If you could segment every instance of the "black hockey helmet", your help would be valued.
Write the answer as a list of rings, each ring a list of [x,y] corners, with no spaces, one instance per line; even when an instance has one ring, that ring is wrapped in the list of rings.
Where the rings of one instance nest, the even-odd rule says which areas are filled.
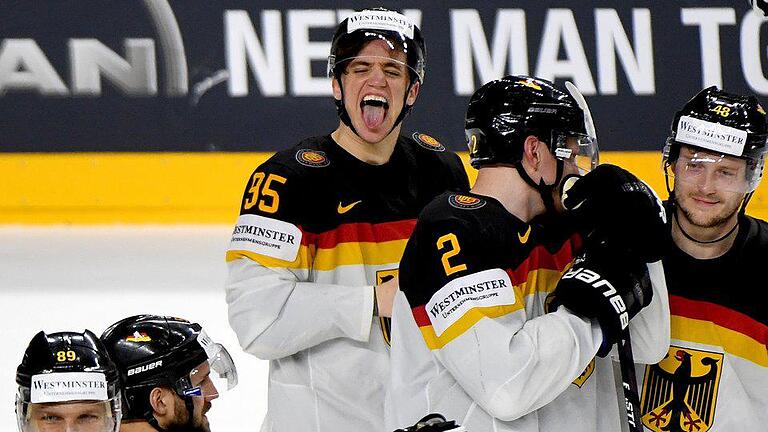
[[[539,192],[548,210],[553,210],[552,189],[561,184],[564,162],[575,163],[582,173],[593,169],[598,163],[599,155],[594,127],[589,110],[581,93],[571,84],[567,82],[567,91],[559,88],[549,81],[529,76],[507,76],[485,84],[474,93],[468,105],[465,123],[465,130],[471,165],[478,169],[485,166],[504,165],[516,167],[522,178]],[[533,182],[521,165],[525,140],[531,135],[546,143],[558,162],[556,180],[553,185]],[[577,149],[569,145],[568,138],[576,138]]]
[[[119,321],[108,328],[101,337],[118,368],[122,379],[126,419],[144,419],[158,429],[149,400],[149,394],[154,387],[172,388],[187,404],[191,419],[192,408],[191,397],[198,396],[210,399],[237,385],[237,373],[230,355],[222,345],[213,342],[198,324],[179,318],[151,315],[137,315]],[[194,376],[199,365],[206,362],[210,365],[211,379],[223,381],[217,384],[206,386],[197,384]]]
[[[88,412],[94,424],[93,431],[115,432],[119,429],[121,416],[121,406],[119,376],[116,366],[110,359],[104,346],[96,335],[86,329],[83,333],[71,332],[62,332],[47,334],[41,331],[32,338],[17,369],[16,380],[18,387],[16,399],[16,411],[19,430],[23,432],[40,429],[35,418],[53,415],[64,417],[55,411],[57,406],[79,402],[79,407]]]
[[[373,8],[354,12],[340,23],[333,38],[327,68],[328,76],[335,79],[342,91],[342,100],[335,100],[338,114],[343,123],[356,132],[344,106],[343,89],[341,77],[348,63],[355,58],[368,42],[375,40],[384,40],[393,52],[401,52],[405,54],[407,68],[409,72],[410,84],[407,88],[404,96],[406,100],[411,87],[417,82],[423,84],[425,76],[426,63],[426,47],[420,29],[406,17],[398,12],[382,8]],[[412,107],[405,103],[394,124],[393,128],[397,126],[410,111]]]
[[[484,166],[501,164],[513,166],[520,162],[523,154],[523,145],[527,136],[532,135],[549,144],[550,151],[559,157],[557,149],[565,146],[565,137],[578,137],[585,154],[589,157],[586,169],[590,169],[597,164],[598,153],[594,136],[590,136],[584,111],[573,95],[557,87],[547,80],[526,76],[509,76],[484,84],[473,94],[467,109],[465,129],[471,165],[476,168]]]
[[[330,54],[328,60],[328,73],[329,77],[339,78],[349,60],[355,58],[365,45],[372,40],[380,39],[385,40],[393,51],[399,51],[406,54],[407,66],[409,70],[411,82],[418,81],[423,83],[425,76],[425,67],[426,47],[420,29],[406,17],[398,12],[380,8],[372,8],[355,12],[341,22],[336,31],[332,41]]]
[[[679,159],[681,146],[685,145],[697,150],[703,150],[701,157],[696,155],[692,161],[686,160],[686,167],[678,167],[677,171],[684,170],[686,176],[695,176],[698,168],[707,163],[718,163],[728,156],[747,160],[744,182],[740,178],[732,190],[747,194],[754,191],[762,178],[768,141],[768,123],[766,123],[766,112],[755,97],[729,93],[712,86],[701,91],[685,104],[683,108],[676,113],[672,122],[670,134],[663,151],[663,168],[668,178],[676,174],[672,166]]]

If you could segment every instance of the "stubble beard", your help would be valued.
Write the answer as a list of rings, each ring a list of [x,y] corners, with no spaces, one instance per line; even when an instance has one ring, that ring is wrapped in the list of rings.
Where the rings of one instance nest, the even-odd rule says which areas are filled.
[[[740,201],[733,204],[728,203],[728,207],[716,214],[712,215],[704,215],[696,213],[686,206],[686,201],[682,201],[676,198],[677,207],[682,215],[690,224],[699,228],[716,228],[725,227],[733,218],[735,214],[739,211]],[[693,199],[689,197],[688,200]]]

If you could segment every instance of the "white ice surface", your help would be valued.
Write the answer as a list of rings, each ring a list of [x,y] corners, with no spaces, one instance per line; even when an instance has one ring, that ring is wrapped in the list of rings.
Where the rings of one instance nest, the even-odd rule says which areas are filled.
[[[14,397],[16,388],[15,370],[30,339],[41,329],[48,332],[91,329],[98,335],[110,324],[127,316],[144,313],[178,316],[200,323],[214,340],[225,345],[233,356],[239,375],[239,385],[216,400],[207,415],[215,432],[257,431],[266,412],[267,363],[243,352],[228,324],[223,288],[226,271],[224,257],[231,231],[230,226],[185,226],[45,227],[9,226],[0,228],[0,338],[3,348],[0,357],[0,431],[15,431]]]

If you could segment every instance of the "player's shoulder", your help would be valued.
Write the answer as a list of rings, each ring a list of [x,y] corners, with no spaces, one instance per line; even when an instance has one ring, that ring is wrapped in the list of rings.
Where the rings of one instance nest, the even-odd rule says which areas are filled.
[[[421,162],[432,161],[436,163],[452,166],[460,166],[461,164],[459,157],[456,153],[447,149],[435,136],[422,132],[414,132],[408,135],[400,135],[399,142],[403,147],[407,153],[411,154]]]
[[[307,138],[302,140],[294,146],[276,152],[256,169],[267,170],[274,172],[280,172],[295,176],[301,176],[317,174],[324,169],[326,169],[332,165],[328,150],[328,146],[331,141],[330,136],[319,136]]]
[[[481,233],[486,231],[489,222],[499,219],[500,205],[496,200],[466,192],[446,191],[436,197],[428,204],[424,208],[419,216],[418,223],[424,229],[434,230],[438,227],[453,229],[453,233],[472,234],[472,238],[479,238]]]
[[[762,256],[768,256],[768,222],[758,218],[750,216],[745,216],[748,226],[748,231],[745,245],[751,253],[756,253]]]

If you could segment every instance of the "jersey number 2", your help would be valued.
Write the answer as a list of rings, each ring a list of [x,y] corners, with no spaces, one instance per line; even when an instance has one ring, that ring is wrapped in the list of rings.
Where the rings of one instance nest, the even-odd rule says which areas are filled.
[[[449,259],[459,253],[461,249],[456,234],[450,233],[440,237],[437,241],[437,246],[438,250],[442,250],[449,246],[450,249],[443,253],[441,260],[446,274],[448,276],[459,271],[466,270],[467,266],[465,264],[451,265]]]
[[[279,205],[279,196],[278,192],[270,188],[271,182],[285,183],[287,179],[281,176],[274,174],[265,175],[263,172],[257,172],[253,174],[251,186],[247,192],[251,195],[246,200],[244,204],[244,210],[248,210],[258,203],[258,209],[266,213],[275,213]],[[269,201],[265,200],[269,197]]]

